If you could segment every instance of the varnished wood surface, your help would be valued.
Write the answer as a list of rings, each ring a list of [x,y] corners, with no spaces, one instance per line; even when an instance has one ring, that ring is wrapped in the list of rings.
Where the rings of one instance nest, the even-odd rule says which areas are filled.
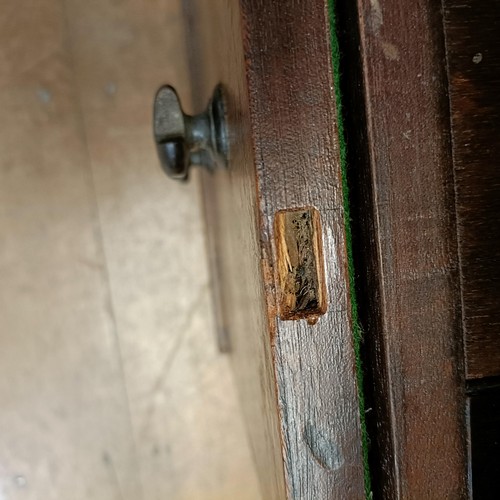
[[[244,433],[229,362],[216,351],[202,228],[196,185],[178,185],[166,179],[157,162],[151,130],[152,98],[157,87],[168,80],[189,92],[181,7],[178,1],[111,0],[77,1],[29,0],[19,4],[0,0],[0,339],[0,499],[9,500],[258,500],[258,485]]]
[[[459,0],[444,0],[445,24],[453,146],[453,157],[455,172],[456,198],[459,244],[467,377],[472,379],[500,375],[500,143],[499,139],[500,121],[500,6],[496,0],[486,0],[479,2]]]
[[[220,81],[226,88],[231,136],[229,170],[203,176],[205,202],[210,208],[206,226],[217,235],[224,321],[230,341],[231,354],[261,482],[263,499],[364,498],[364,491],[359,412],[354,367],[339,157],[326,6],[323,0],[300,2],[290,0],[285,2],[241,1],[221,0],[210,2],[190,1],[189,17],[194,35],[192,58],[195,109],[202,109],[214,86]],[[274,268],[277,258],[273,234],[273,222],[277,211],[313,206],[321,215],[328,303],[326,313],[313,325],[304,320],[284,321],[278,319]]]
[[[369,415],[372,435],[371,462],[376,494],[381,498],[464,498],[467,493],[467,462],[465,436],[465,408],[461,318],[452,167],[442,21],[439,9],[433,1],[359,0],[338,2],[342,33],[344,93],[350,179],[354,206],[356,262],[361,296],[360,310],[371,377],[373,411]]]

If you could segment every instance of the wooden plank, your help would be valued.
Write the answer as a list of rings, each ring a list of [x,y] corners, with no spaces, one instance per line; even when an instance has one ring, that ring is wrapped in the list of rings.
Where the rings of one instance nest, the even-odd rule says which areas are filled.
[[[498,164],[500,156],[499,126],[500,127],[500,11],[498,1],[445,0],[445,29],[449,80],[457,213],[467,377],[471,379],[500,375],[500,169]]]
[[[110,299],[90,171],[70,54],[67,44],[64,12],[60,2],[37,0],[17,6],[7,1],[0,1],[0,107],[2,118],[0,145],[0,424],[0,498],[5,499],[83,500],[138,499],[141,495],[125,389],[122,376],[115,329],[109,307]]]
[[[200,0],[188,3],[188,16],[190,20],[194,90],[194,112],[203,109],[215,85],[221,81],[226,90],[229,126],[231,137],[229,170],[203,176],[208,231],[217,231],[224,322],[230,339],[232,362],[236,374],[261,483],[263,498],[364,498],[364,490],[359,411],[353,353],[339,156],[326,5],[324,1],[294,2],[241,1],[241,11],[237,1],[217,0],[208,4]],[[314,206],[321,216],[323,249],[328,300],[326,313],[313,325],[304,320],[284,321],[278,319],[274,270],[278,258],[274,240],[273,220],[279,211]]]
[[[382,498],[464,498],[467,493],[467,461],[465,433],[465,400],[461,337],[460,304],[452,171],[441,14],[433,1],[359,0],[338,2],[338,16],[342,34],[342,68],[348,150],[353,212],[358,283],[361,291],[360,308],[374,394],[372,400],[373,410],[370,414],[373,446],[371,460],[375,492]]]
[[[256,477],[246,440],[228,360],[219,354],[213,341],[213,328],[209,305],[210,298],[203,242],[203,231],[196,186],[174,184],[166,178],[158,165],[152,134],[152,99],[157,88],[166,82],[175,83],[185,101],[191,90],[187,76],[185,46],[181,5],[176,1],[145,3],[141,0],[95,0],[84,2],[65,0],[79,94],[85,126],[109,271],[109,277],[132,419],[132,433],[136,443],[138,462],[137,471],[142,483],[142,498],[146,500],[174,499],[178,500],[235,499],[253,500],[259,497]]]

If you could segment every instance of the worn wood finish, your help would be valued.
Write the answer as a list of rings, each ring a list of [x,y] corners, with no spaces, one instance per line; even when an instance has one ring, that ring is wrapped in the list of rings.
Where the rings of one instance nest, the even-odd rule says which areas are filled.
[[[263,498],[364,498],[359,411],[354,368],[339,157],[326,6],[324,1],[296,2],[241,1],[241,11],[236,0],[192,1],[188,12],[193,34],[193,80],[198,82],[194,103],[195,110],[202,109],[215,85],[220,82],[226,87],[231,137],[229,170],[203,176],[203,186],[208,212],[208,230],[217,232],[222,299],[226,314],[224,320],[230,339],[231,353],[261,481]],[[314,206],[321,216],[328,302],[326,313],[313,325],[304,320],[282,321],[277,316],[274,268],[277,258],[273,235],[273,222],[277,211]]]
[[[344,90],[349,152],[349,165],[354,207],[356,260],[362,294],[360,307],[370,364],[374,411],[370,413],[373,444],[372,471],[380,498],[464,498],[467,493],[467,480],[460,305],[451,154],[449,131],[441,13],[432,1],[360,0],[339,2],[339,19],[344,34],[342,39]]]
[[[445,0],[445,29],[449,78],[449,85],[457,206],[457,213],[467,377],[472,379],[488,376],[500,375],[500,171],[499,165],[500,151],[499,131],[500,118],[500,7],[497,1]]]

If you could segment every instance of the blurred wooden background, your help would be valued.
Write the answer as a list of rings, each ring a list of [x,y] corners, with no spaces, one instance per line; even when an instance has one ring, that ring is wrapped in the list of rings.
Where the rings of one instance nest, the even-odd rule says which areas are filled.
[[[0,500],[98,500],[257,499],[259,495],[227,359],[216,351],[203,237],[196,182],[183,186],[167,180],[158,167],[151,136],[151,102],[157,86],[170,81],[179,87],[184,100],[189,93],[180,0],[0,0]]]

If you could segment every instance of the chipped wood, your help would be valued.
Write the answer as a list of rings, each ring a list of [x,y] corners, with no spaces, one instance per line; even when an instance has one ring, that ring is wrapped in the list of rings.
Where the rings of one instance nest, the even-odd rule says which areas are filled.
[[[277,259],[276,266],[276,273],[279,313],[281,319],[288,320],[305,318],[314,325],[320,315],[324,314],[326,310],[326,294],[320,218],[319,213],[315,208],[300,209],[281,211],[276,214],[274,224]]]

